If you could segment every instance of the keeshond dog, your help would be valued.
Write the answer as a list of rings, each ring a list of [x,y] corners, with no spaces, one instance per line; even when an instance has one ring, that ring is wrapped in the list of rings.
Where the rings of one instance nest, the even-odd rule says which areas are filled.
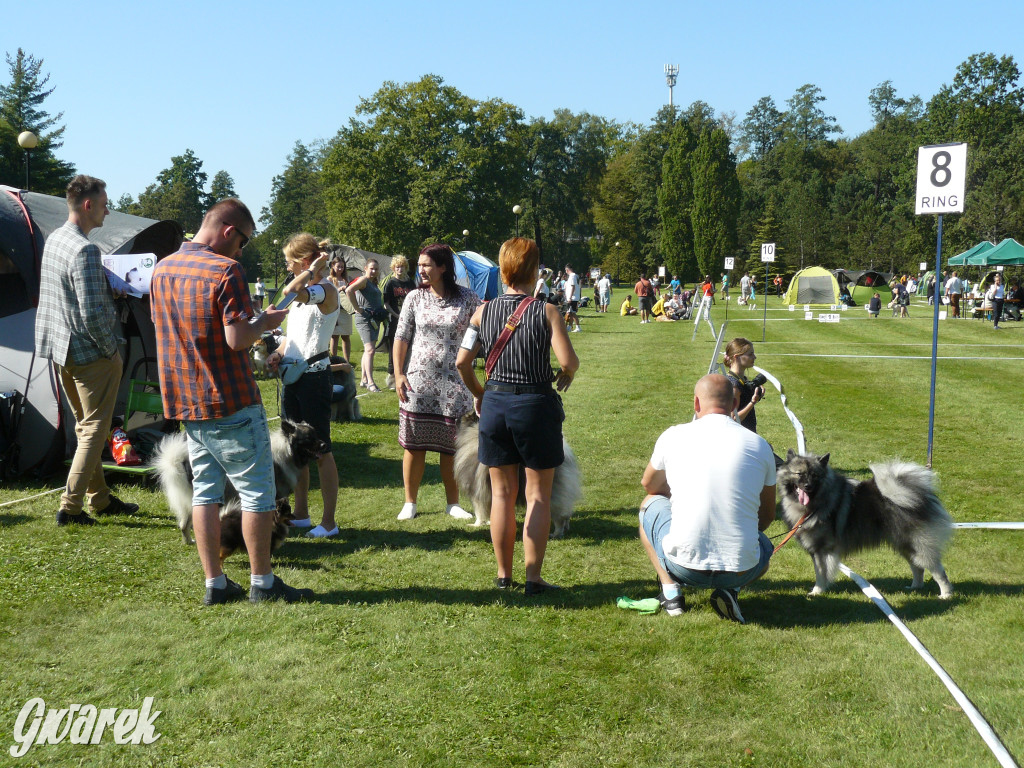
[[[913,463],[896,461],[870,466],[874,479],[862,481],[847,478],[829,467],[829,456],[799,455],[790,450],[786,462],[777,470],[777,483],[784,521],[792,528],[807,512],[807,517],[796,536],[812,558],[816,584],[809,594],[816,595],[825,592],[834,580],[840,559],[849,553],[871,548],[887,543],[909,562],[913,576],[909,589],[923,587],[923,573],[926,568],[939,586],[941,599],[952,596],[952,587],[941,562],[941,554],[953,531],[951,518],[935,494],[935,479],[932,471]]]
[[[471,412],[460,419],[456,441],[456,451],[454,461],[454,471],[459,488],[471,498],[476,519],[474,525],[479,526],[490,523],[491,489],[488,468],[478,462],[479,420],[475,413]],[[562,538],[568,530],[570,518],[575,504],[582,495],[579,467],[574,453],[563,437],[564,461],[554,472],[550,507],[553,538]],[[525,507],[525,473],[521,466],[517,506]]]
[[[313,427],[306,423],[298,423],[282,420],[280,429],[271,431],[270,436],[275,474],[276,522],[272,545],[274,550],[288,534],[287,521],[292,517],[288,500],[295,487],[300,471],[327,450],[327,444],[318,437]],[[185,434],[177,433],[162,439],[153,457],[157,475],[186,545],[191,545],[193,480]],[[237,549],[244,549],[244,540],[241,534],[241,509],[236,491],[229,481],[225,488],[225,502],[220,511],[221,525],[221,561]]]

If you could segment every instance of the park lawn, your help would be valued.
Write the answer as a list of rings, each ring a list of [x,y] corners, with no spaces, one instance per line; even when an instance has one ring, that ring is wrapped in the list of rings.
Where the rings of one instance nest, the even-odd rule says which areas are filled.
[[[635,533],[640,477],[658,434],[670,424],[690,420],[693,382],[708,369],[714,344],[707,326],[655,323],[583,310],[582,333],[571,336],[583,363],[566,401],[565,433],[579,456],[586,488],[567,539],[550,543],[544,575],[568,589],[536,599],[493,590],[494,563],[487,532],[447,517],[435,459],[429,462],[416,520],[400,524],[401,466],[394,392],[364,396],[362,423],[334,425],[335,451],[341,473],[340,538],[329,542],[292,538],[275,554],[275,571],[291,584],[315,588],[319,601],[299,606],[237,604],[204,610],[198,558],[181,542],[161,493],[143,484],[115,479],[117,493],[143,507],[138,518],[106,520],[88,530],[55,528],[56,494],[0,510],[0,728],[3,765],[21,706],[36,695],[52,706],[136,707],[153,695],[161,738],[151,745],[38,745],[21,760],[27,764],[206,766],[296,765],[799,766],[976,766],[996,764],[976,732],[935,675],[853,583],[842,577],[829,595],[807,599],[813,576],[810,560],[794,540],[778,553],[767,576],[740,596],[748,626],[722,621],[709,609],[706,592],[690,593],[690,611],[677,618],[638,615],[615,608],[616,596],[652,597],[657,589]],[[864,310],[847,310],[839,324],[817,323],[785,310],[772,298],[763,331],[761,313],[730,305],[727,335],[754,340],[759,364],[779,379],[815,453],[830,452],[835,468],[866,478],[869,464],[896,456],[924,463],[927,453],[931,321],[924,306],[912,305],[910,320],[868,319]],[[957,530],[944,559],[957,596],[943,603],[931,579],[921,594],[904,593],[910,568],[889,550],[859,554],[846,563],[874,584],[975,703],[1018,759],[1024,752],[1019,690],[1024,671],[1024,561],[1020,531]],[[940,323],[934,463],[948,509],[959,522],[1024,520],[1018,384],[1024,374],[1024,323],[995,333],[990,324],[965,320]],[[758,408],[759,430],[782,455],[797,442],[774,389]],[[0,504],[53,486],[28,482],[0,490]],[[243,583],[248,569],[243,555],[228,560],[228,575]],[[262,383],[269,412],[276,413],[274,383]],[[721,324],[726,309],[719,298],[712,317]]]

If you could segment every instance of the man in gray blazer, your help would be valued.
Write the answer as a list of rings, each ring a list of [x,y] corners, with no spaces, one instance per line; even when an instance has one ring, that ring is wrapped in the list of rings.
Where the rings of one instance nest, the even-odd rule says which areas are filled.
[[[96,521],[84,511],[85,500],[96,514],[132,514],[138,511],[138,505],[123,502],[111,494],[104,478],[101,462],[103,447],[111,428],[111,420],[122,372],[122,363],[117,344],[113,298],[102,264],[100,249],[86,238],[90,231],[101,226],[109,213],[105,181],[79,174],[67,186],[68,221],[47,238],[41,262],[40,296],[35,329],[36,355],[53,362],[76,420],[77,446],[56,518],[58,526],[70,524],[92,525]]]

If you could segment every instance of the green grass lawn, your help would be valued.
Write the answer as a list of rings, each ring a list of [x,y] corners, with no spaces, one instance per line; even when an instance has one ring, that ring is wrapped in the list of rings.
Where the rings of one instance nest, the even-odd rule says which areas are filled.
[[[586,490],[567,538],[549,545],[544,576],[568,588],[537,599],[493,590],[494,563],[487,532],[447,517],[435,458],[429,461],[417,520],[400,524],[401,466],[395,393],[364,396],[362,423],[333,426],[341,479],[340,538],[330,541],[289,540],[275,555],[274,568],[288,583],[317,590],[318,602],[298,606],[238,604],[202,609],[203,580],[195,550],[183,546],[161,493],[143,484],[114,479],[117,494],[143,508],[138,518],[103,520],[91,529],[55,528],[56,494],[0,510],[0,764],[133,766],[424,765],[473,766],[986,766],[996,762],[940,681],[857,587],[843,576],[830,594],[811,600],[812,562],[794,540],[777,555],[767,576],[741,595],[746,627],[720,620],[699,591],[682,617],[642,616],[615,608],[616,596],[651,597],[657,588],[635,532],[640,477],[658,434],[669,425],[690,419],[693,383],[708,367],[714,344],[705,325],[691,342],[692,324],[651,323],[582,311],[582,333],[571,336],[583,363],[565,404],[565,432],[581,461]],[[728,334],[754,340],[759,364],[781,380],[813,452],[831,452],[833,467],[866,478],[869,463],[897,456],[924,463],[927,454],[931,321],[923,302],[913,303],[910,320],[868,319],[863,309],[849,309],[838,324],[821,324],[780,308],[772,298],[762,344],[762,311],[730,306]],[[957,596],[944,603],[930,578],[922,594],[905,594],[910,568],[889,550],[850,557],[846,563],[875,585],[993,725],[1017,759],[1024,755],[1021,684],[1024,674],[1024,531],[957,530],[944,559]],[[948,509],[959,522],[1024,520],[1020,381],[1024,381],[1024,325],[949,320],[940,324],[934,463]],[[153,695],[161,739],[146,745],[38,745],[18,762],[8,756],[17,715],[28,699],[41,696],[49,706],[136,707]],[[783,456],[797,441],[773,390],[757,410],[761,432]],[[0,504],[49,487],[26,483],[0,489]],[[248,562],[239,554],[228,560],[227,574],[246,584]],[[276,414],[273,383],[263,382],[268,411]],[[720,299],[712,318],[726,319]]]

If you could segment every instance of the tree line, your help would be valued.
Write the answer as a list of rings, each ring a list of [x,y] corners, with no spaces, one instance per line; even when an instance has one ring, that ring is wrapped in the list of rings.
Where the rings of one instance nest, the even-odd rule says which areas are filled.
[[[307,145],[298,140],[271,184],[270,200],[259,214],[260,231],[243,257],[249,270],[274,275],[280,260],[280,244],[293,232],[308,230],[373,252],[415,254],[426,241],[439,240],[494,256],[501,242],[517,230],[539,242],[547,265],[597,266],[627,281],[661,266],[687,280],[722,271],[724,257],[735,257],[737,270],[760,268],[760,243],[776,242],[778,269],[787,273],[809,265],[913,271],[934,252],[935,218],[913,215],[917,147],[963,141],[969,144],[965,214],[948,217],[944,246],[951,254],[981,241],[1024,236],[1024,177],[1019,159],[1024,148],[1024,93],[1013,57],[981,53],[970,56],[931,99],[900,95],[890,80],[877,85],[866,98],[873,125],[857,137],[845,138],[817,85],[803,84],[781,107],[765,95],[740,119],[699,101],[684,109],[664,107],[647,124],[619,123],[592,114],[557,110],[551,117],[527,118],[519,107],[499,99],[476,101],[432,74],[404,85],[386,81],[376,93],[359,101],[355,115],[329,140]],[[0,88],[0,182],[19,185],[21,151],[8,140],[23,126],[36,127],[45,145],[33,155],[33,180],[39,155],[50,158],[37,188],[59,194],[74,168],[52,156],[65,129],[39,107],[52,91],[38,61],[20,51],[8,60],[12,83]],[[114,204],[120,210],[154,218],[173,218],[192,232],[210,201],[234,193],[231,175],[220,170],[209,184],[200,159],[188,148],[136,199],[126,195]]]

